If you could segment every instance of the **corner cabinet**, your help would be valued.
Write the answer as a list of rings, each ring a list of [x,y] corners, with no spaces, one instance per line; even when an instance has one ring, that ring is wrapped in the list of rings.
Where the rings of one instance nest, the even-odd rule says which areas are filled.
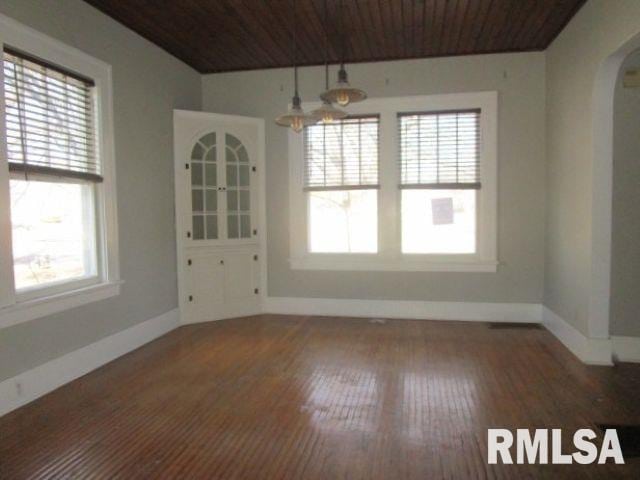
[[[175,168],[176,176],[176,220],[179,272],[180,307],[183,321],[188,323],[255,314],[260,311],[262,270],[260,233],[260,212],[261,168],[264,145],[263,120],[199,112],[174,111]]]

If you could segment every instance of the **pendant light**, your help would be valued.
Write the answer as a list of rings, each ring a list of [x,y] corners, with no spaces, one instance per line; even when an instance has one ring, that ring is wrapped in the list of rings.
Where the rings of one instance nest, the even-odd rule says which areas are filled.
[[[317,118],[307,115],[303,110],[301,106],[301,100],[298,91],[297,53],[297,43],[296,32],[297,28],[296,15],[296,1],[292,0],[293,8],[293,25],[292,29],[293,47],[294,81],[294,94],[291,107],[286,114],[278,116],[275,121],[278,125],[292,128],[295,132],[299,132],[307,125],[317,123]]]
[[[346,117],[347,113],[333,106],[331,102],[321,96],[322,104],[319,108],[311,112],[311,115],[320,120],[321,122],[326,124]],[[324,0],[324,23],[325,71],[325,91],[328,91],[329,87],[329,69],[328,26],[328,11],[327,0]]]
[[[328,90],[321,95],[321,98],[331,103],[336,103],[343,107],[351,103],[359,102],[365,100],[367,97],[366,93],[362,90],[351,87],[348,81],[347,73],[344,67],[345,47],[345,39],[344,28],[342,22],[342,15],[340,15],[340,21],[342,40],[342,51],[340,67],[338,74],[338,80],[334,88]],[[340,2],[340,10],[342,10],[342,0]]]

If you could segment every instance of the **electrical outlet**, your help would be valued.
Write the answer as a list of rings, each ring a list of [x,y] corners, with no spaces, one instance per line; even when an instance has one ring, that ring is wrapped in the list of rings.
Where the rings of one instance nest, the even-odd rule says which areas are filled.
[[[24,392],[23,391],[23,386],[21,382],[20,381],[16,381],[15,383],[16,395],[18,397],[22,397]]]

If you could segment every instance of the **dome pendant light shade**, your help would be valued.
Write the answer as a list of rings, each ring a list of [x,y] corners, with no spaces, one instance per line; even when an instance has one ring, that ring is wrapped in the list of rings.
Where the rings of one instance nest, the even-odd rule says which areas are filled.
[[[311,112],[311,115],[316,118],[321,122],[325,124],[328,124],[341,119],[345,118],[348,113],[333,106],[331,102],[323,99],[320,107]],[[325,63],[325,88],[328,89],[328,72],[329,68],[327,63]]]
[[[344,69],[344,65],[341,65],[338,75],[338,80],[334,88],[328,90],[321,95],[321,98],[326,101],[337,104],[343,107],[351,103],[361,102],[367,98],[367,94],[362,90],[350,86],[346,70]]]
[[[317,123],[318,119],[305,113],[301,106],[301,100],[297,93],[296,93],[292,99],[292,103],[291,107],[286,114],[278,116],[275,120],[276,123],[281,126],[289,127],[298,134],[305,126]]]
[[[348,115],[346,112],[335,107],[329,102],[324,99],[322,105],[318,108],[311,112],[311,115],[319,120],[323,123],[327,124],[344,118]]]

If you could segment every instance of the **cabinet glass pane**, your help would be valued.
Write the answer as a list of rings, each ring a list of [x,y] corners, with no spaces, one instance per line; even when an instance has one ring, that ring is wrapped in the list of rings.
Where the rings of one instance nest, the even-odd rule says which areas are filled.
[[[201,186],[203,182],[203,165],[200,163],[191,162],[191,184],[195,186]]]
[[[192,192],[192,210],[195,212],[200,212],[204,210],[203,197],[203,190],[193,189]]]
[[[250,229],[250,219],[249,215],[241,215],[240,218],[240,234],[241,238],[250,238],[251,234]]]
[[[226,151],[226,162],[229,163],[235,163],[237,159],[236,155],[231,149],[227,148]]]
[[[239,168],[239,185],[242,186],[249,186],[249,166],[247,165],[241,165]]]
[[[227,234],[228,238],[233,239],[238,238],[238,216],[236,215],[228,215],[227,218]]]
[[[202,215],[194,215],[193,218],[193,232],[192,232],[194,240],[199,240],[204,238],[204,220]]]
[[[238,195],[237,191],[227,191],[227,209],[230,211],[237,211],[238,209]]]
[[[192,150],[191,157],[193,160],[202,160],[204,154],[204,150],[202,146],[198,143],[196,143],[193,148]]]
[[[211,187],[213,186],[217,186],[217,165],[214,163],[210,164],[205,164],[205,175],[206,185]]]
[[[226,196],[226,207],[227,213],[226,217],[227,229],[226,235],[228,239],[251,238],[251,218],[249,214],[251,203],[249,187],[250,181],[250,160],[246,148],[238,138],[230,134],[225,134],[224,144],[225,156]]]
[[[233,187],[237,186],[237,167],[234,165],[227,165],[226,169],[227,179],[227,187]]]
[[[199,139],[192,148],[190,170],[191,181],[192,221],[192,240],[214,239],[218,238],[217,215],[202,215],[206,212],[217,212],[217,189],[207,189],[207,187],[217,187],[216,150],[217,137],[215,132],[210,132]]]
[[[250,209],[250,192],[247,190],[243,190],[239,192],[240,196],[240,210],[245,211],[249,211]]]
[[[242,146],[237,150],[238,161],[242,163],[248,163],[248,161],[249,161],[247,152],[244,146]]]
[[[208,134],[201,137],[199,141],[206,147],[210,147],[215,145],[216,143],[216,132],[212,132]]]
[[[216,147],[214,146],[207,151],[204,158],[206,162],[215,162],[217,161],[216,152]]]
[[[217,215],[206,215],[206,227],[207,239],[218,239],[218,230]]]
[[[206,211],[209,212],[213,212],[217,211],[217,190],[206,190],[205,193],[205,203]]]
[[[242,145],[241,144],[240,140],[238,139],[234,136],[230,134],[226,134],[225,138],[226,146],[232,148],[230,149],[236,150],[238,146]]]

